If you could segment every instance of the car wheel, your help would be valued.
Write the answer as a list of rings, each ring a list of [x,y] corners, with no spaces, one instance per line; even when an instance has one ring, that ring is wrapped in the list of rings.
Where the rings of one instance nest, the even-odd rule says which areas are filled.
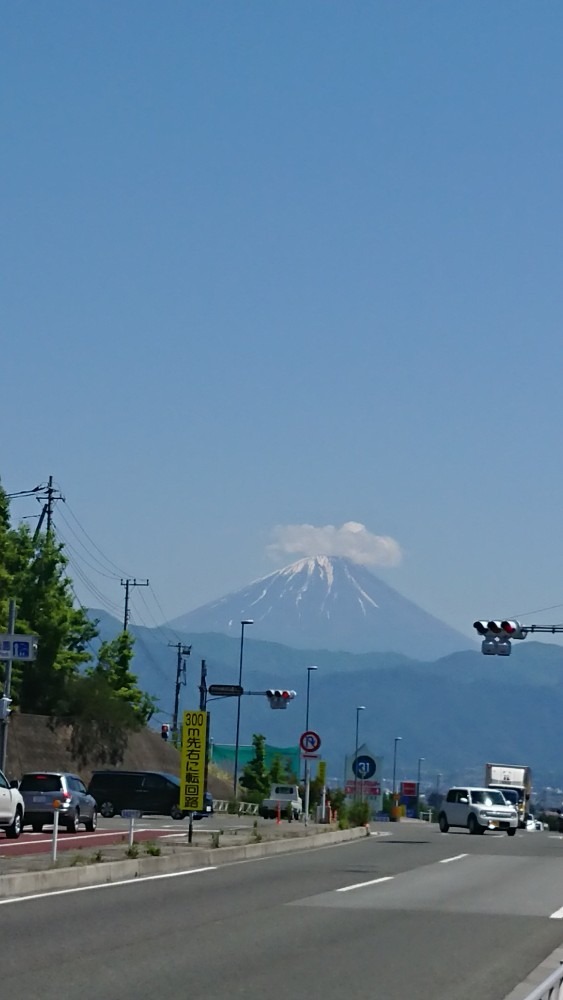
[[[112,818],[115,814],[115,809],[114,804],[110,801],[105,801],[101,803],[100,809],[101,815],[105,818]]]
[[[72,817],[67,821],[66,826],[67,832],[74,834],[78,833],[78,828],[80,821],[80,814],[78,808]]]
[[[97,813],[94,809],[91,819],[85,821],[85,827],[86,831],[90,832],[94,832],[97,827]]]
[[[33,823],[32,824],[32,828],[33,832],[37,833],[41,833],[43,829],[43,824],[39,822],[35,822]]]
[[[449,825],[445,813],[440,813],[439,818],[439,828],[442,833],[447,833],[449,829]]]
[[[514,827],[510,827],[512,828],[508,828],[507,831],[508,836],[513,837],[514,837],[516,833],[516,828]]]
[[[21,809],[18,808],[11,824],[6,829],[6,836],[10,839],[16,839],[20,837],[23,827],[23,821]]]
[[[483,829],[478,822],[474,814],[470,814],[468,822],[468,827],[469,833],[473,835],[477,835],[483,833]]]
[[[181,820],[184,818],[184,814],[178,805],[173,805],[170,810],[170,815],[173,820]]]

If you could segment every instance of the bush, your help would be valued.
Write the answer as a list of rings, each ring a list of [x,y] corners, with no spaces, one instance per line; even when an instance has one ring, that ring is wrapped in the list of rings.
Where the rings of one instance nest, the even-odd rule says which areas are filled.
[[[231,815],[239,815],[239,802],[235,799],[231,799],[228,803],[227,812]]]
[[[350,825],[349,821],[346,815],[339,815],[338,820],[338,829],[343,830],[348,829]]]
[[[356,801],[348,808],[348,817],[349,821],[352,826],[364,826],[369,822],[370,816],[370,811],[369,804],[365,801]]]

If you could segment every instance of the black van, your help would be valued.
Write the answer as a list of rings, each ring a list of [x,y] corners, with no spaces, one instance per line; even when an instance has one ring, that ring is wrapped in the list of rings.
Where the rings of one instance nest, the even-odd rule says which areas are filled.
[[[145,814],[167,815],[178,820],[183,819],[187,814],[179,808],[180,794],[180,782],[176,776],[164,772],[112,770],[114,771],[94,771],[87,790],[96,800],[99,812],[105,817],[111,817],[125,809],[135,809]],[[205,792],[203,812],[194,813],[194,819],[200,819],[213,813],[213,800],[211,795]]]

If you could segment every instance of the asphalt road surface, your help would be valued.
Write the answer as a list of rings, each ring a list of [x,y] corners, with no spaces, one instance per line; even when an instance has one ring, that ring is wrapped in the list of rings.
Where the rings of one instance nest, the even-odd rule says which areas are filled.
[[[435,827],[400,823],[375,836],[346,844],[162,877],[0,903],[1,981],[5,996],[22,995],[51,1000],[70,993],[91,1000],[141,1000],[161,996],[189,997],[193,1000],[260,1000],[271,995],[328,1000],[501,1000],[563,941],[563,838],[546,833],[521,832],[513,839],[497,833],[474,838],[463,832],[440,835]]]

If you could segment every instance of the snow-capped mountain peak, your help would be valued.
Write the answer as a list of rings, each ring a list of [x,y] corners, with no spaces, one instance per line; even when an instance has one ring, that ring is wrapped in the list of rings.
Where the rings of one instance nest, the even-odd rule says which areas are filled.
[[[301,559],[250,584],[241,590],[182,615],[169,624],[189,632],[216,632],[239,635],[241,619],[253,619],[252,638],[279,642],[299,648],[338,649],[352,652],[393,651],[423,659],[432,659],[468,647],[469,640],[392,589],[363,567],[344,558],[320,555]]]

